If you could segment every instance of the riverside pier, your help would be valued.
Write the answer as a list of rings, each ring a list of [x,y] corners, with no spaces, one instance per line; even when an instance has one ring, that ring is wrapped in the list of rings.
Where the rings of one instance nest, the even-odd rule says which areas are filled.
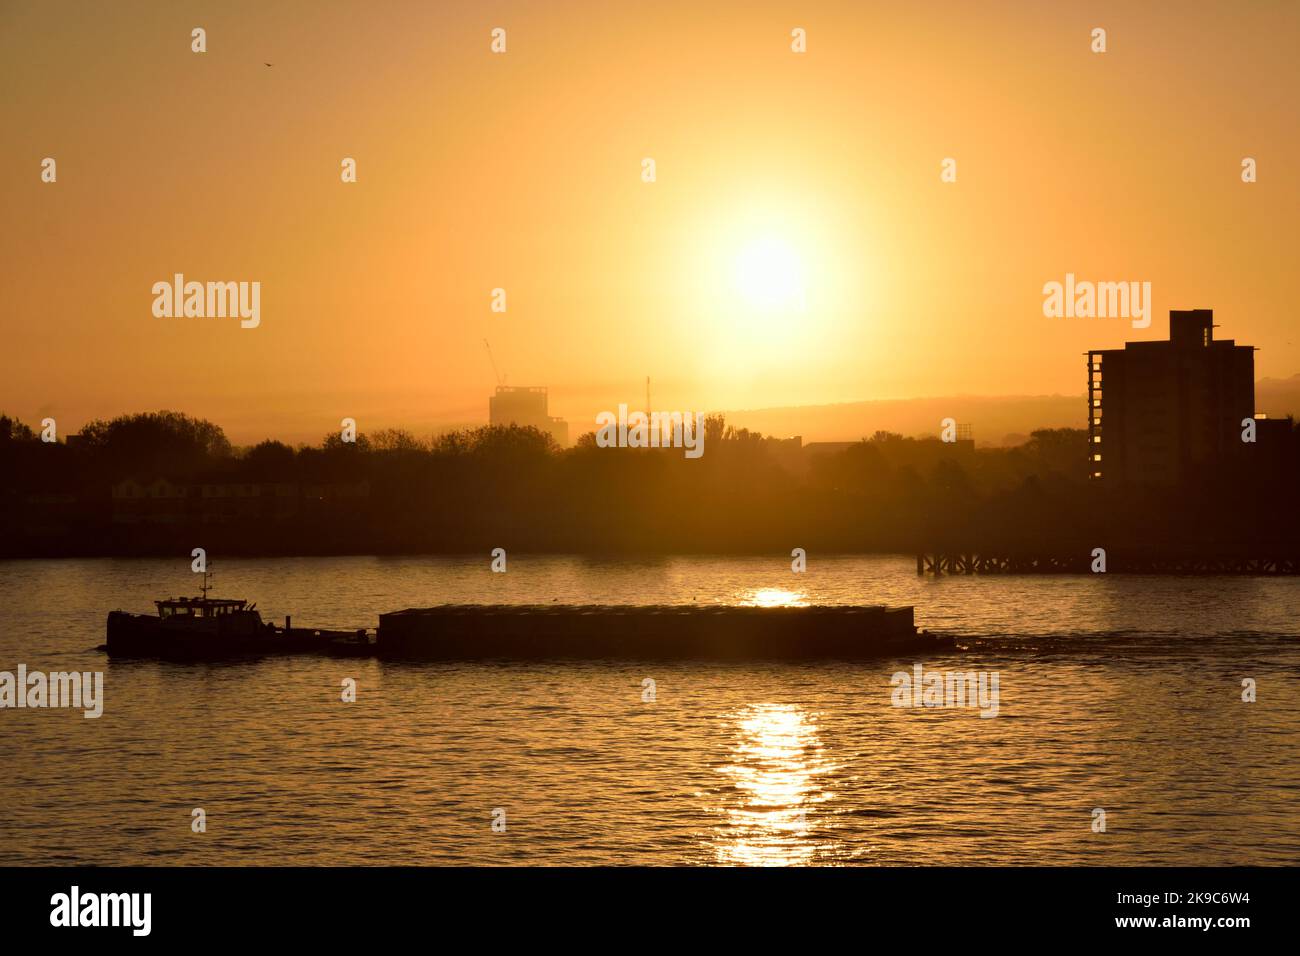
[[[1228,575],[1262,575],[1275,576],[1300,574],[1300,555],[1243,556],[1239,555],[1212,556],[1116,549],[1106,549],[1106,573],[1137,574]],[[1091,574],[1094,556],[1086,548],[1075,551],[1045,552],[935,551],[917,553],[916,570],[917,575],[1028,574]]]

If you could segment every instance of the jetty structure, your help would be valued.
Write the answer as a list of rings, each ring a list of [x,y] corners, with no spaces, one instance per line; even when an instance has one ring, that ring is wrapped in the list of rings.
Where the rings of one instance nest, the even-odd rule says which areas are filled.
[[[1300,553],[1266,554],[1194,554],[1183,551],[1113,548],[1107,550],[1107,574],[1229,575],[1291,576],[1300,574]],[[1010,551],[940,550],[923,552],[916,554],[916,571],[917,575],[1032,574],[1093,574],[1094,554],[1081,547],[1072,550]]]
[[[913,607],[854,606],[612,605],[496,605],[464,604],[407,609],[381,615],[375,649],[382,658],[435,660],[519,659],[755,660],[770,659],[866,659],[952,647],[951,639],[916,630]]]

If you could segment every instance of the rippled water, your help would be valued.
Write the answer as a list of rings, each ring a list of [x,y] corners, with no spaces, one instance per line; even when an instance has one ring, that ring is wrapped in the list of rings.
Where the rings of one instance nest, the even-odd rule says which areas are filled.
[[[689,558],[636,562],[511,555],[508,574],[490,574],[486,558],[342,558],[221,561],[217,594],[255,600],[265,616],[324,626],[374,626],[380,611],[450,601],[914,603],[920,626],[961,636],[964,650],[920,661],[926,669],[998,672],[999,711],[891,707],[891,674],[912,669],[914,659],[852,664],[419,664],[306,657],[207,665],[108,661],[100,651],[106,611],[116,607],[150,612],[153,598],[195,590],[187,560],[0,562],[0,670],[104,670],[106,709],[97,721],[70,710],[0,710],[0,863],[337,864],[1010,864],[1231,864],[1300,862],[1300,694],[1300,579],[1109,576],[918,578],[909,557],[811,558],[808,574],[792,575],[787,559]],[[341,680],[357,680],[357,703],[340,701]],[[1257,681],[1258,702],[1241,702],[1243,678]],[[207,833],[191,832],[191,811],[207,813]],[[1106,813],[1106,833],[1092,832],[1095,807]],[[504,811],[505,832],[493,831],[495,811]]]

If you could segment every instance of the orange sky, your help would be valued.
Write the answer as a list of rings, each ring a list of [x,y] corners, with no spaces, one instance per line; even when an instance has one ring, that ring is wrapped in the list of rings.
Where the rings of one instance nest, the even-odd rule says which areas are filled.
[[[726,409],[932,395],[1082,393],[1085,349],[1164,335],[1169,308],[1213,307],[1223,335],[1255,346],[1259,378],[1300,371],[1293,287],[1300,192],[1299,5],[1292,3],[584,3],[6,3],[0,4],[0,322],[0,408],[31,422],[54,414],[64,435],[95,417],[168,407],[215,420],[236,441],[317,439],[353,416],[363,429],[482,422],[495,380],[482,341],[487,336],[509,384],[551,386],[553,411],[588,429],[597,411],[640,402],[649,374],[658,409]],[[1144,332],[1119,319],[1045,319],[1042,286],[1069,273],[1099,281],[1151,281],[1156,319]],[[236,319],[155,318],[151,286],[179,271],[189,279],[262,282],[261,327],[243,331]],[[759,307],[736,292],[736,260],[756,237],[775,237],[796,256],[803,309]],[[1258,159],[1259,183],[1239,181],[1243,156]],[[492,55],[489,31],[505,26],[509,52]],[[342,157],[357,159],[359,183],[340,183]],[[1109,52],[1092,54],[1089,32],[1106,27]],[[790,52],[791,28],[807,29],[808,53]],[[208,53],[190,52],[192,27],[207,29]],[[957,159],[958,182],[940,183],[942,158]],[[507,289],[508,312],[489,311],[492,288]],[[57,159],[58,183],[41,183],[40,163]],[[657,182],[641,182],[642,158],[656,159]]]

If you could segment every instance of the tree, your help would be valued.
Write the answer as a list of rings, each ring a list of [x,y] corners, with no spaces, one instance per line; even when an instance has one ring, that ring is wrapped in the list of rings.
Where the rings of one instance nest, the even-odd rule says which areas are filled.
[[[0,442],[17,441],[33,441],[36,437],[34,431],[28,426],[16,419],[0,413]]]
[[[290,446],[274,440],[266,440],[251,448],[244,457],[243,464],[249,476],[262,480],[285,480],[294,474],[296,461],[296,454]]]
[[[86,425],[78,435],[92,460],[93,470],[115,480],[134,473],[142,477],[181,476],[206,468],[231,457],[233,449],[220,427],[208,421],[169,411],[118,417],[109,421],[97,420]]]
[[[369,443],[371,450],[379,452],[398,452],[409,453],[425,451],[429,449],[429,444],[419,439],[408,431],[401,429],[385,429],[369,434]]]

